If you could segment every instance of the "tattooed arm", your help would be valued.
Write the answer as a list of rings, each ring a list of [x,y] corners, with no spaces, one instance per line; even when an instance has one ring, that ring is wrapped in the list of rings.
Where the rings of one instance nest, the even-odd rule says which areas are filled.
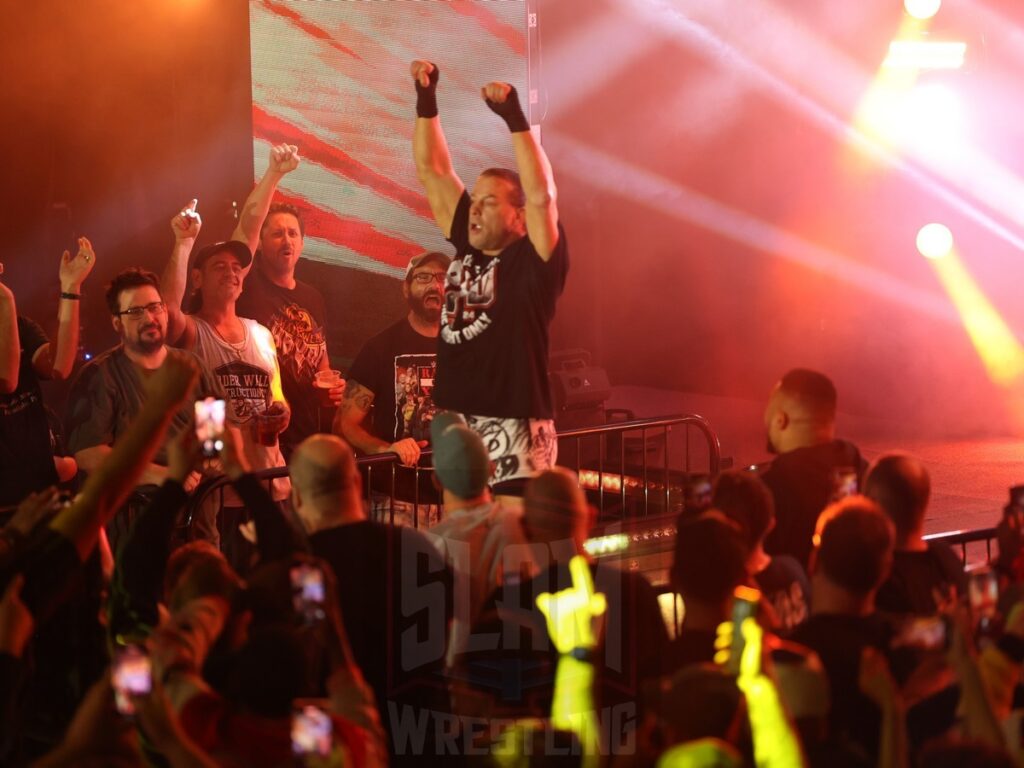
[[[410,437],[391,443],[375,436],[367,429],[364,423],[375,398],[375,393],[352,379],[348,380],[344,396],[335,418],[333,432],[341,436],[361,453],[369,455],[392,452],[398,455],[403,464],[414,466],[418,461],[422,448],[426,443],[420,443]]]

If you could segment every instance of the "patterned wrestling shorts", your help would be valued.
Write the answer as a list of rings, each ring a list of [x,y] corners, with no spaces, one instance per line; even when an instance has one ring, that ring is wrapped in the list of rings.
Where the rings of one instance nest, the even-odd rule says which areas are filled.
[[[501,418],[481,416],[465,415],[468,426],[481,437],[491,459],[496,464],[492,485],[519,479],[526,479],[554,466],[557,459],[557,436],[553,419],[535,419]]]

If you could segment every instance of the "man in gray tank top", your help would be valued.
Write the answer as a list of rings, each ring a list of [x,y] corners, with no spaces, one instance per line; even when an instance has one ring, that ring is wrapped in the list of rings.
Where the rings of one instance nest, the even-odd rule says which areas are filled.
[[[200,250],[189,265],[189,257],[202,224],[194,200],[170,221],[176,242],[162,279],[168,312],[168,343],[195,352],[209,367],[226,393],[228,422],[239,430],[245,458],[253,471],[286,466],[276,437],[288,427],[290,409],[283,395],[275,345],[270,330],[251,319],[238,317],[235,304],[242,289],[244,275],[252,260],[252,254],[244,243],[234,240],[211,244]],[[220,529],[226,533],[222,546],[229,558],[239,560],[236,564],[245,570],[246,546],[239,538],[236,524],[245,520],[240,500],[227,488],[224,496]],[[215,543],[221,543],[216,520],[217,509],[213,508],[195,516],[197,534]],[[279,501],[287,499],[290,489],[288,477],[274,480],[272,496]],[[194,285],[183,312],[181,307],[188,275]]]

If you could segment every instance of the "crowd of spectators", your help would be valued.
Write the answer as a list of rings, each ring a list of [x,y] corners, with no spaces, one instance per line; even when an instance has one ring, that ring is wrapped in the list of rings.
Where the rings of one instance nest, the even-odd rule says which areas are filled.
[[[1022,507],[1012,498],[1000,525],[998,559],[969,571],[951,549],[922,537],[931,488],[927,468],[910,454],[884,454],[868,466],[834,435],[835,389],[824,375],[800,369],[784,376],[770,400],[765,421],[776,459],[760,471],[728,470],[715,477],[708,507],[680,514],[668,583],[659,592],[644,575],[587,556],[584,546],[596,518],[574,473],[557,467],[530,479],[520,505],[492,496],[493,465],[480,437],[457,415],[440,412],[431,423],[434,480],[442,503],[441,522],[422,529],[371,520],[354,452],[340,436],[318,432],[298,444],[289,458],[290,498],[283,506],[255,475],[237,433],[227,431],[214,461],[253,520],[254,554],[243,577],[208,540],[175,541],[192,476],[207,464],[194,429],[166,432],[194,398],[201,365],[192,355],[172,354],[143,382],[137,414],[72,498],[51,489],[29,494],[5,523],[0,540],[3,592],[0,601],[0,758],[5,765],[359,765],[467,763],[654,765],[1012,765],[1023,756],[1018,690],[1024,651],[1024,608],[1019,604]],[[104,531],[163,448],[165,476],[127,526],[112,559]],[[771,544],[778,529],[807,531],[808,543]],[[794,421],[804,437],[786,434]]]
[[[66,450],[46,416],[37,377],[69,377],[77,344],[77,307],[96,255],[87,239],[61,258],[57,343],[16,311],[13,293],[0,282],[0,495],[11,506],[0,530],[0,764],[15,766],[362,766],[438,764],[636,766],[1006,766],[1024,762],[1024,589],[1024,488],[1014,489],[999,526],[997,559],[967,567],[952,550],[923,537],[931,489],[927,468],[910,454],[886,454],[869,465],[855,445],[836,436],[836,389],[826,375],[802,368],[786,373],[771,392],[763,420],[773,460],[761,467],[718,474],[705,508],[686,508],[675,522],[673,561],[663,585],[586,549],[597,518],[574,472],[554,465],[557,449],[541,366],[531,366],[515,407],[465,372],[488,368],[460,348],[435,361],[447,398],[479,406],[437,410],[420,391],[434,377],[431,344],[459,345],[505,322],[483,360],[509,353],[546,360],[547,328],[569,264],[547,164],[508,84],[491,83],[482,95],[511,130],[529,195],[514,205],[516,173],[484,171],[472,196],[454,173],[436,116],[437,67],[417,61],[417,161],[435,216],[462,251],[479,245],[473,291],[453,280],[453,259],[431,252],[410,260],[402,287],[410,312],[367,348],[348,391],[329,366],[320,293],[294,278],[305,230],[297,209],[271,203],[277,181],[299,164],[296,148],[280,144],[247,202],[233,237],[190,254],[201,225],[194,199],[171,220],[176,242],[162,280],[137,267],[114,276],[105,297],[120,344],[81,367],[70,391]],[[397,501],[364,481],[349,439],[364,454],[388,453],[415,466],[429,443],[432,465],[398,494],[418,498],[421,475],[433,480],[429,514],[377,519],[373,512]],[[498,260],[519,270],[516,293],[490,318]],[[530,344],[519,346],[522,300],[538,296]],[[213,480],[229,484],[212,509],[192,504]],[[224,431],[195,424],[219,400]],[[456,308],[477,323],[452,329]]]

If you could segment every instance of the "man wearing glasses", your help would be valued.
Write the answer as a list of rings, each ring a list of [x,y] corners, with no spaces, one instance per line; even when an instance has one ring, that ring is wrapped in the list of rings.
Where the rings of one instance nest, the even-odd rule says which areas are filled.
[[[194,394],[174,416],[168,432],[167,443],[189,424],[193,416],[194,400],[207,397],[224,398],[223,391],[206,366],[193,353],[167,347],[165,341],[168,320],[167,309],[160,292],[159,280],[153,273],[137,268],[130,268],[116,275],[107,288],[106,297],[114,328],[121,338],[120,345],[99,355],[82,367],[70,391],[68,402],[68,444],[82,470],[92,471],[111,453],[113,443],[123,434],[141,409],[145,394],[145,381],[172,355],[187,356],[195,360],[200,370]],[[145,497],[167,478],[166,441],[143,473],[133,507],[145,502]],[[116,539],[131,520],[131,512],[116,518],[111,533],[111,544],[116,546]],[[199,480],[194,475],[186,485],[186,490],[191,490]]]
[[[441,252],[426,252],[410,260],[402,286],[408,309],[407,315],[365,343],[351,367],[343,401],[335,417],[334,430],[362,454],[396,453],[404,465],[415,466],[429,439],[430,423],[435,411],[432,394],[436,367],[436,356],[445,281],[451,259]],[[411,522],[410,502],[416,499],[411,489],[412,476],[406,472],[396,477],[396,495],[405,502],[396,505],[395,522]],[[418,522],[424,526],[437,509],[422,506]],[[389,516],[389,510],[375,503],[373,511]],[[431,494],[429,487],[419,500],[424,503]]]

